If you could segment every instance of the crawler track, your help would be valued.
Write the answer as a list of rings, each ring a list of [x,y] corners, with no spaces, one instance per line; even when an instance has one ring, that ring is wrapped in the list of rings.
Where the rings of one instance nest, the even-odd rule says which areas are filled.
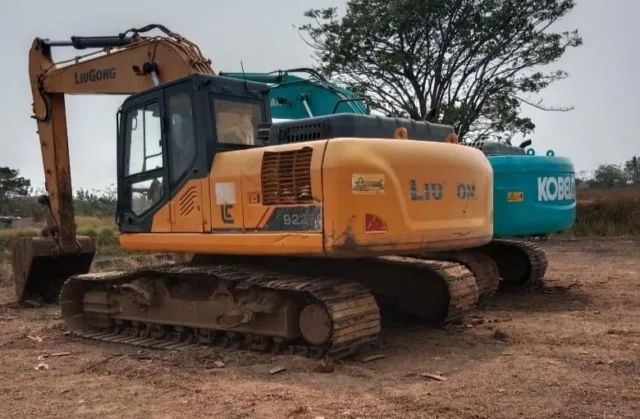
[[[396,286],[400,304],[399,309],[419,317],[426,322],[438,326],[443,326],[447,324],[460,321],[470,312],[476,308],[479,298],[479,289],[472,272],[461,264],[448,261],[429,260],[420,258],[394,256],[381,258],[380,259],[407,267],[416,268],[422,275],[423,287],[429,287],[429,289],[411,286]],[[420,304],[425,306],[427,302],[431,308],[442,305],[439,311],[433,310],[423,311],[429,307],[418,308]],[[399,277],[387,283],[392,286],[399,283]],[[435,289],[438,285],[445,288],[441,293],[437,293]],[[438,302],[442,295],[446,295],[444,305]],[[420,290],[424,292],[416,292]]]
[[[359,282],[373,293],[383,312],[395,312],[409,315],[422,323],[437,326],[460,320],[476,307],[479,297],[479,292],[473,273],[463,265],[455,262],[433,260],[404,256],[385,256],[371,258],[339,260],[296,258],[284,259],[258,259],[254,258],[247,262],[265,266],[270,266],[291,272],[312,272],[316,275],[345,278]]]
[[[232,346],[268,352],[281,352],[301,354],[309,356],[328,356],[339,358],[355,353],[361,347],[376,340],[380,329],[380,317],[378,308],[372,295],[359,283],[335,279],[317,278],[307,278],[245,267],[229,265],[197,266],[175,266],[169,266],[139,269],[134,271],[78,275],[70,278],[63,286],[60,298],[63,319],[75,335],[91,339],[161,349],[175,349],[206,345]],[[312,344],[298,336],[291,339],[262,333],[246,333],[234,331],[237,325],[212,327],[212,319],[195,316],[180,325],[154,319],[153,312],[149,307],[145,316],[143,304],[141,315],[119,315],[126,305],[108,298],[101,298],[99,294],[84,294],[90,291],[101,292],[110,295],[122,295],[123,285],[132,286],[135,279],[152,278],[158,281],[168,278],[180,282],[179,287],[190,281],[196,285],[182,299],[185,315],[174,314],[176,318],[186,319],[188,312],[198,313],[199,309],[192,306],[200,304],[200,312],[206,312],[208,303],[216,296],[212,293],[206,294],[206,285],[216,281],[224,281],[232,285],[234,290],[268,290],[301,297],[325,308],[330,318],[331,326],[328,330],[331,336],[325,343]],[[259,316],[269,310],[253,309],[246,305],[242,314]],[[324,330],[321,324],[311,326],[313,338],[313,330]],[[144,292],[139,292],[138,300],[144,300]],[[165,318],[172,314],[165,310]],[[261,327],[266,326],[258,324],[256,331]],[[153,291],[146,296],[152,298]],[[325,341],[318,337],[318,342]],[[252,324],[250,319],[246,324]]]
[[[395,308],[417,317],[425,323],[440,326],[460,320],[476,307],[479,297],[478,286],[471,271],[459,263],[400,257],[390,257],[332,261],[301,258],[242,258],[224,257],[229,263],[221,263],[196,257],[190,263],[137,269],[133,271],[75,275],[64,283],[60,297],[63,319],[73,334],[84,338],[157,349],[181,349],[207,345],[249,349],[258,351],[338,358],[350,356],[377,340],[381,326],[379,301],[393,300]]]
[[[545,253],[543,249],[533,243],[510,239],[494,239],[492,242],[480,249],[484,253],[493,258],[497,265],[500,274],[501,282],[501,286],[523,286],[542,282],[548,266],[548,261]]]
[[[419,257],[425,259],[440,259],[459,263],[465,266],[473,275],[477,284],[479,296],[479,304],[483,304],[495,293],[498,288],[500,280],[500,275],[497,264],[490,256],[478,251],[452,251],[448,252],[429,253]]]

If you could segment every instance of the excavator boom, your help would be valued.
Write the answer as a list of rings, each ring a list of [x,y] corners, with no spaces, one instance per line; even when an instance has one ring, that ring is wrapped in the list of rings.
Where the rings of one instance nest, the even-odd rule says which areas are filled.
[[[46,213],[47,225],[41,238],[20,238],[14,245],[13,256],[14,281],[18,300],[34,297],[49,300],[57,297],[62,281],[72,274],[88,272],[95,253],[95,246],[91,238],[76,235],[66,116],[65,94],[131,94],[143,91],[165,82],[196,73],[215,75],[211,62],[202,55],[198,46],[163,26],[152,24],[114,36],[100,37],[73,37],[68,41],[55,41],[39,38],[35,39],[29,52],[29,76],[33,98],[33,118],[37,120],[47,194],[38,198]],[[76,49],[97,48],[101,49],[70,60],[56,62],[51,54],[54,47],[71,47]],[[147,37],[142,35],[157,28],[163,34]]]

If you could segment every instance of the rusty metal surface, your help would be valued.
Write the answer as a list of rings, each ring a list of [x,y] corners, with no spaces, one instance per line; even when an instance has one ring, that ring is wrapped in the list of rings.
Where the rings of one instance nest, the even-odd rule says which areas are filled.
[[[77,242],[79,246],[71,250],[62,251],[53,238],[49,237],[23,237],[16,239],[12,251],[12,265],[15,290],[18,301],[29,299],[42,300],[46,302],[52,302],[57,298],[64,282],[73,275],[89,272],[95,253],[95,245],[92,238],[87,236],[77,236]]]

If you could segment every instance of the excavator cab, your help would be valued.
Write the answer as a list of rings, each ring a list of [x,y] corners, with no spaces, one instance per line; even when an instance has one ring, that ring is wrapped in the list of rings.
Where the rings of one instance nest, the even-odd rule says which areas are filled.
[[[118,191],[117,222],[122,233],[151,232],[184,232],[184,227],[175,224],[175,208],[170,209],[166,218],[158,213],[171,201],[187,182],[209,176],[211,163],[217,153],[244,149],[265,145],[258,137],[258,126],[271,120],[267,86],[259,83],[247,83],[223,77],[204,75],[191,75],[131,96],[125,100],[119,111],[118,144]],[[188,232],[203,232],[201,222],[197,229]]]

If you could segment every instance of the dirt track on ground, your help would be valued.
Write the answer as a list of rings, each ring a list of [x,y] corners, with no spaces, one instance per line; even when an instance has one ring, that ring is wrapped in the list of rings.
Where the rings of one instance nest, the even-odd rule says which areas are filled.
[[[0,417],[67,417],[167,418],[190,417],[251,418],[522,418],[640,418],[640,241],[580,241],[545,242],[550,261],[546,290],[498,294],[487,307],[477,312],[468,325],[447,330],[430,330],[417,326],[385,325],[380,353],[387,357],[372,362],[346,361],[333,366],[298,357],[272,356],[217,350],[207,355],[145,351],[124,346],[82,341],[66,334],[56,307],[21,309],[5,306],[0,309]],[[422,373],[442,374],[445,382],[423,377]],[[280,366],[288,369],[272,376],[268,371]],[[225,366],[217,367],[214,361],[222,361]]]

